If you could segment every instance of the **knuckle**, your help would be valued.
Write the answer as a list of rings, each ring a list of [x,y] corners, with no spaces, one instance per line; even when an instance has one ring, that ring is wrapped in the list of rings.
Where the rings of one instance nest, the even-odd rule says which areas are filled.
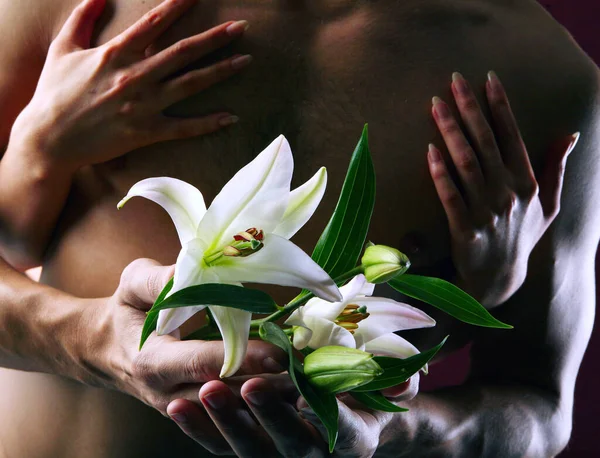
[[[189,379],[199,381],[197,382],[202,382],[219,379],[219,375],[217,371],[216,371],[205,362],[201,357],[198,356],[193,358],[188,359],[184,364],[184,372]]]
[[[448,136],[453,136],[457,135],[461,133],[461,130],[456,122],[450,121],[452,122],[447,122],[442,125],[440,129],[442,133]]]
[[[464,110],[471,113],[475,113],[479,112],[479,106],[476,99],[470,96],[465,99],[462,100],[461,104]]]
[[[469,149],[470,150],[465,150],[459,153],[456,162],[457,167],[458,167],[469,172],[475,171],[478,167],[478,162],[473,152]]]
[[[114,76],[113,86],[116,91],[121,92],[129,88],[133,84],[135,83],[136,79],[135,75],[130,72],[121,72]]]
[[[189,53],[192,48],[193,42],[187,38],[176,43],[172,46],[172,54],[175,55],[182,55],[188,53]]]
[[[101,62],[104,64],[113,61],[119,53],[121,48],[117,43],[111,43],[103,46],[100,54],[101,56]]]
[[[156,376],[157,372],[156,372],[153,364],[150,357],[146,354],[140,353],[133,362],[132,369],[132,374],[135,379],[142,382],[145,386],[152,387],[157,386],[158,381]]]
[[[452,208],[458,208],[460,205],[462,200],[462,196],[456,191],[450,191],[448,192],[442,196],[442,200],[445,205]]]
[[[146,27],[150,28],[158,24],[163,20],[164,16],[160,11],[149,11],[142,19],[142,26],[146,26]]]
[[[146,287],[150,297],[158,297],[163,288],[163,279],[159,277],[158,273],[153,273],[152,275],[148,275],[146,282]]]
[[[505,195],[501,204],[501,208],[502,212],[506,214],[510,214],[514,211],[518,204],[519,199],[516,193],[512,190],[508,190]]]

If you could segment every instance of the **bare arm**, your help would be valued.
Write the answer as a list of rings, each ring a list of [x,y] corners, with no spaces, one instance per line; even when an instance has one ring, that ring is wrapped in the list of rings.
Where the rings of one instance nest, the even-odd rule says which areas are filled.
[[[124,32],[100,47],[89,49],[94,26],[103,9],[105,0],[86,0],[76,8],[50,46],[44,67],[32,99],[15,121],[6,152],[0,166],[0,254],[15,265],[23,268],[39,264],[69,191],[73,175],[80,167],[106,161],[152,143],[206,134],[231,124],[237,119],[228,113],[219,113],[198,118],[177,119],[163,116],[162,111],[174,103],[235,74],[251,61],[249,56],[237,56],[165,81],[170,75],[203,56],[229,43],[243,33],[247,24],[243,21],[225,23],[210,30],[183,40],[168,48],[153,55],[146,56],[146,49],[184,13],[195,4],[195,0],[165,1]],[[2,89],[6,92],[11,90],[10,81]]]
[[[472,372],[467,383],[463,386],[420,395],[408,404],[411,409],[408,415],[398,415],[389,423],[382,437],[384,445],[380,450],[383,456],[398,456],[399,450],[407,451],[402,456],[413,456],[418,451],[419,456],[522,456],[543,457],[556,455],[565,447],[570,437],[575,379],[593,327],[595,304],[594,260],[599,238],[600,209],[596,206],[600,195],[600,165],[597,159],[600,148],[596,105],[581,122],[588,127],[582,132],[582,142],[569,160],[564,185],[561,213],[530,256],[527,279],[522,288],[506,303],[496,310],[499,318],[514,325],[515,329],[510,331],[481,330],[472,350]]]

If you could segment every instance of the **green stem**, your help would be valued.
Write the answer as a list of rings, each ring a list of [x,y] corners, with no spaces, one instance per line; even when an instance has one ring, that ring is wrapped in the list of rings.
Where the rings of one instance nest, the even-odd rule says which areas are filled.
[[[304,290],[284,307],[270,315],[264,318],[251,321],[251,329],[258,329],[262,323],[275,321],[290,314],[304,304],[310,299],[314,297],[314,294],[308,291]],[[353,269],[339,276],[334,279],[335,283],[339,285],[359,274],[363,272],[363,266],[358,266]]]

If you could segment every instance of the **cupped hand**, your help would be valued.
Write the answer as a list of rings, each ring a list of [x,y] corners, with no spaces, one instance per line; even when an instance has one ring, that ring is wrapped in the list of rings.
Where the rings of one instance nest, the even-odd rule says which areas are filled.
[[[470,142],[445,102],[435,96],[433,100],[433,116],[449,152],[450,160],[445,159],[439,149],[430,144],[428,155],[428,165],[439,197],[446,213],[450,229],[452,257],[458,273],[457,284],[490,308],[499,305],[508,299],[524,282],[530,254],[559,212],[562,186],[567,156],[575,147],[579,134],[559,140],[548,156],[543,174],[536,178],[517,124],[502,84],[494,73],[490,72],[486,88],[486,94],[493,121],[493,129],[486,119],[468,82],[458,73],[453,74],[452,88],[455,101]],[[452,176],[446,162],[453,164],[459,181]]]
[[[339,435],[333,455],[328,452],[327,432],[318,418],[302,398],[292,401],[288,393],[264,377],[250,379],[242,385],[239,396],[224,383],[219,381],[209,382],[202,387],[199,393],[203,408],[188,400],[174,400],[168,407],[167,412],[186,434],[215,455],[236,455],[242,457],[266,456],[303,457],[335,456],[342,457],[371,457],[378,448],[382,431],[396,414],[374,411],[365,407],[347,395],[338,396],[339,420]],[[415,396],[418,385],[418,375],[409,382],[386,392],[395,401],[405,401]]]
[[[237,117],[225,112],[194,118],[174,118],[163,115],[162,111],[171,105],[234,75],[251,62],[251,56],[234,56],[206,67],[186,72],[178,76],[172,76],[199,59],[228,44],[242,35],[248,25],[246,21],[227,22],[202,33],[186,38],[163,50],[155,53],[149,51],[155,42],[172,24],[197,3],[197,0],[166,0],[125,31],[103,45],[90,49],[94,27],[104,8],[106,0],[85,0],[72,13],[51,45],[34,97],[16,120],[11,133],[11,142],[33,142],[33,151],[42,151],[43,157],[35,157],[36,162],[55,164],[70,170],[83,166],[107,161],[138,148],[157,142],[207,134],[237,121]]]
[[[174,267],[164,267],[151,260],[142,259],[133,262],[123,272],[119,286],[114,295],[98,304],[89,307],[90,313],[85,327],[89,330],[83,366],[90,368],[89,372],[96,380],[85,380],[93,384],[122,391],[135,397],[167,416],[167,406],[173,399],[186,399],[198,403],[198,392],[205,381],[218,380],[224,356],[224,350],[222,341],[181,341],[174,335],[158,335],[154,332],[139,351],[139,342],[146,313],[173,274]],[[243,364],[238,375],[282,372],[283,367],[280,363],[287,361],[286,355],[276,347],[261,341],[251,341]]]

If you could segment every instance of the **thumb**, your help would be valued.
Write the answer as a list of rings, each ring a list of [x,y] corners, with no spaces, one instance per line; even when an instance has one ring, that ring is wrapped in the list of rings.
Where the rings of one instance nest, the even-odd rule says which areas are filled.
[[[539,197],[544,214],[550,222],[556,217],[560,209],[560,202],[567,159],[569,155],[575,148],[580,138],[580,133],[578,132],[557,143],[551,150],[547,157],[547,162],[540,180],[539,181]]]
[[[129,264],[122,273],[117,293],[120,302],[144,311],[149,310],[158,297],[161,292],[173,276],[174,272],[174,266],[162,266],[156,261],[148,259],[139,259]]]
[[[55,40],[65,51],[71,51],[78,48],[82,49],[86,49],[90,47],[91,40],[96,22],[103,11],[107,0],[85,0],[77,6],[70,15]]]

